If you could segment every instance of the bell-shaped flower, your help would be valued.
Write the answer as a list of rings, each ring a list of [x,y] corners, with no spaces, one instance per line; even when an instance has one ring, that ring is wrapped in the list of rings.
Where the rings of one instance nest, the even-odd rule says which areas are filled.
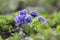
[[[27,12],[24,10],[20,11],[19,12],[19,16],[22,15],[23,16],[24,15],[25,17]]]
[[[18,16],[15,18],[14,19],[17,24],[22,24],[24,22],[25,18],[24,16]]]
[[[40,15],[39,20],[40,22],[44,24],[47,23],[47,20],[41,16]]]
[[[26,17],[25,22],[27,24],[31,23],[32,21],[32,16],[28,15],[30,16]]]
[[[36,17],[38,16],[38,12],[33,12],[32,11],[31,16]]]

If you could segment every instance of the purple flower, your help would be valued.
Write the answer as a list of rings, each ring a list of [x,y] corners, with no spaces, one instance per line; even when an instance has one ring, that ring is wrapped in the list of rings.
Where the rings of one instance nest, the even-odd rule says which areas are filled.
[[[40,20],[43,24],[47,23],[47,20],[42,17],[39,17],[39,22]]]
[[[26,17],[26,11],[24,10],[20,11],[19,10],[19,15],[23,15],[21,16],[25,15]]]
[[[24,21],[25,17],[23,16],[19,16],[14,19],[17,24],[22,24]]]
[[[32,12],[31,16],[36,17],[38,16],[38,12]]]
[[[29,16],[25,19],[26,24],[28,24],[32,22],[32,18],[33,17]]]

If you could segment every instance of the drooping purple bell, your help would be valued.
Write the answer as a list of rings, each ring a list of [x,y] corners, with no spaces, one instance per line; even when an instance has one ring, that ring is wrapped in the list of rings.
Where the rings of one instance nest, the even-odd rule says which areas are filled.
[[[44,24],[47,23],[47,20],[44,18],[40,16],[39,19],[40,22]]]
[[[28,24],[32,22],[32,18],[33,17],[29,16],[25,19],[26,24]]]
[[[31,16],[36,17],[38,16],[38,12],[33,12],[32,11]]]

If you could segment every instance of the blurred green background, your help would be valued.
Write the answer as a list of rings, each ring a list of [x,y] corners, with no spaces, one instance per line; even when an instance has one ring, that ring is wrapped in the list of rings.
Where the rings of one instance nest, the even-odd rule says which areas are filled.
[[[56,12],[60,10],[60,0],[0,0],[0,14],[2,14],[2,13],[10,13],[10,12],[14,12],[18,10],[18,8],[19,8],[19,10],[25,9],[24,8],[28,8],[28,7],[31,8],[31,7],[34,8],[35,7],[36,10],[39,9],[38,11],[48,12],[48,13]],[[25,7],[23,8],[23,7]],[[20,8],[19,7],[20,7]]]

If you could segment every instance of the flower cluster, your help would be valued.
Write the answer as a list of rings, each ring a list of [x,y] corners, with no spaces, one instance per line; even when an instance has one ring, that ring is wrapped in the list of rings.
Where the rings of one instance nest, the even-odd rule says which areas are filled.
[[[19,15],[15,18],[14,19],[17,24],[21,24],[25,23],[28,24],[32,22],[32,17],[36,18],[37,16],[38,18],[38,12],[33,12],[29,15],[26,14],[28,14],[27,11],[23,10],[21,11],[19,11]],[[47,22],[44,18],[40,16],[38,19],[39,19],[39,21],[43,22],[41,23],[46,23]]]
[[[19,15],[15,18],[14,19],[17,24],[21,24],[25,23],[28,24],[32,22],[32,17],[28,15],[27,17],[27,11],[23,10],[21,11],[19,11]]]

